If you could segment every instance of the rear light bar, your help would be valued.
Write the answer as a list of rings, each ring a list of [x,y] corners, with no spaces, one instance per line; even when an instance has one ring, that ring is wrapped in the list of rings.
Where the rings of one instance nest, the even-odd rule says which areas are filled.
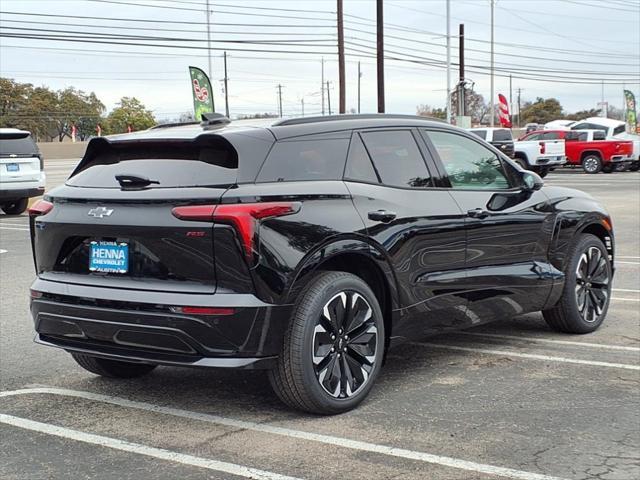
[[[195,315],[206,315],[225,316],[232,315],[236,312],[234,308],[222,307],[208,307],[186,306],[177,306],[169,308],[174,313],[188,314]]]
[[[45,200],[39,200],[28,209],[29,216],[34,217],[44,215],[51,211],[54,207],[53,203]]]
[[[300,210],[301,206],[300,202],[265,202],[261,203],[230,204],[212,205],[201,205],[176,207],[172,209],[172,213],[176,218],[187,221],[209,221],[229,223],[235,227],[240,237],[247,258],[251,259],[253,252],[253,242],[257,221],[264,219],[279,217],[296,213]]]

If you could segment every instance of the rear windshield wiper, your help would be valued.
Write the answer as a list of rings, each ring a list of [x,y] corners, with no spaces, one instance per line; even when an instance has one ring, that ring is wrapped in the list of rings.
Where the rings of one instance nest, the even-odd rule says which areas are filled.
[[[140,175],[124,174],[119,174],[114,176],[124,190],[124,188],[134,189],[139,188],[143,188],[152,184],[160,184],[160,182],[156,180],[152,180],[146,177]]]

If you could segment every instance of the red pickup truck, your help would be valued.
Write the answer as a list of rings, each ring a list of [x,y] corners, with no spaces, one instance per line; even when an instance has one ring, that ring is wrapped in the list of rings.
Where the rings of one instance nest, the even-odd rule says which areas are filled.
[[[564,139],[567,165],[581,166],[586,173],[593,174],[600,172],[611,173],[615,167],[622,167],[627,163],[632,164],[633,145],[631,141],[607,139],[605,132],[598,130],[545,130],[532,132],[524,136],[522,140],[551,140]]]

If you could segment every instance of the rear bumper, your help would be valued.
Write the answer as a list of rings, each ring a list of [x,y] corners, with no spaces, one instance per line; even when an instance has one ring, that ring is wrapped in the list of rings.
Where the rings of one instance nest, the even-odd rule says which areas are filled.
[[[29,198],[41,196],[44,194],[45,188],[44,186],[40,187],[30,188],[9,188],[9,184],[5,183],[0,185],[0,199],[5,199],[16,200],[22,198]]]
[[[536,160],[536,165],[543,166],[559,166],[563,165],[567,163],[566,156],[553,156],[551,157],[538,157]]]
[[[66,351],[125,361],[181,366],[235,368],[272,368],[280,350],[292,307],[265,304],[251,294],[191,294],[138,291],[67,284],[37,279],[31,288],[42,296],[31,299],[31,311],[35,326],[37,343],[62,348]],[[171,311],[170,306],[205,306],[233,308],[233,315],[188,315]]]
[[[615,155],[610,158],[610,162],[615,163],[624,163],[629,162],[627,163],[631,163],[635,160],[633,158],[620,155]]]

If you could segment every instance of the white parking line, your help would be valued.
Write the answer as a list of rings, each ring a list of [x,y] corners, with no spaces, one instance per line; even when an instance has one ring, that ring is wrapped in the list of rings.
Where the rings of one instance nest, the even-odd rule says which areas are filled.
[[[2,225],[0,225],[0,229],[7,230],[12,230],[25,231],[29,231],[29,228],[24,228],[10,227],[6,227]]]
[[[617,255],[616,258],[633,259],[640,259],[640,256],[627,256]]]
[[[625,364],[586,360],[535,354],[530,354],[517,352],[468,347],[449,345],[427,342],[411,342],[412,344],[437,348],[488,354],[537,360],[585,365],[640,371],[640,365]]]
[[[49,387],[40,387],[0,392],[0,398],[28,394],[49,394],[67,396],[105,403],[141,410],[227,426],[242,429],[256,431],[310,441],[362,451],[386,455],[434,464],[457,469],[520,480],[564,480],[557,477],[503,467],[479,463],[417,451],[409,450],[333,436],[297,430],[265,424],[227,418],[219,416],[167,407],[110,396],[81,391]]]
[[[225,473],[252,479],[277,480],[300,480],[295,477],[286,476],[262,470],[229,463],[190,455],[113,438],[84,432],[4,414],[0,414],[0,422],[9,425],[20,428],[63,438],[145,456],[163,460]]]
[[[615,297],[611,297],[611,300],[621,301],[634,302],[640,302],[640,298],[632,299],[634,298],[627,298]]]
[[[4,249],[0,249],[0,254],[3,254],[8,252],[8,251]]]
[[[629,292],[640,293],[640,290],[636,289],[629,289],[615,288],[611,290],[615,292]]]
[[[12,223],[1,221],[0,222],[0,226],[4,226],[23,227],[28,227],[28,223]]]
[[[619,264],[625,264],[640,265],[640,262],[624,261],[617,261],[616,259],[615,263],[616,265]]]
[[[578,346],[582,347],[603,349],[629,351],[634,352],[640,352],[640,347],[635,347],[616,345],[603,344],[583,342],[579,342],[533,337],[526,337],[514,335],[495,334],[489,333],[460,331],[454,334],[503,339],[510,339],[519,340],[524,342],[543,343],[547,343],[572,346]]]

